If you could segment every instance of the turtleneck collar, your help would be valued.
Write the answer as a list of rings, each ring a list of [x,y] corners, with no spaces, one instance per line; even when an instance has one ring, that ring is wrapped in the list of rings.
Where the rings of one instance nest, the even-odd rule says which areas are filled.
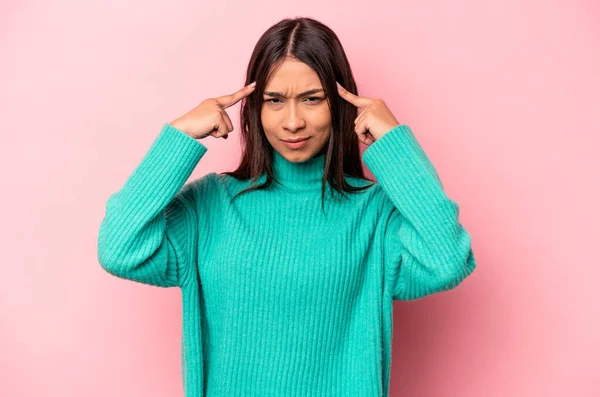
[[[273,170],[275,178],[279,181],[284,188],[294,190],[306,190],[321,189],[321,182],[324,174],[325,154],[315,156],[303,162],[294,163],[288,160],[273,148]]]

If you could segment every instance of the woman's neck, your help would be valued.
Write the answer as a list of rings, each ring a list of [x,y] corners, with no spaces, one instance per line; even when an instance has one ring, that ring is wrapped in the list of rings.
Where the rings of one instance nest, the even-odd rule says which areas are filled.
[[[273,149],[273,170],[275,178],[280,183],[283,188],[291,190],[317,190],[321,189],[322,180],[324,173],[325,155],[325,151],[323,150],[307,160],[302,162],[291,162],[278,152]]]

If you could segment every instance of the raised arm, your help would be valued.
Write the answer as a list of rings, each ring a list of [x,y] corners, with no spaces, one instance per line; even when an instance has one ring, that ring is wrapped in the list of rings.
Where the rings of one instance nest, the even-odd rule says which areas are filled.
[[[187,113],[164,126],[149,151],[122,188],[108,199],[105,216],[101,224],[98,242],[98,259],[104,269],[115,276],[147,284],[164,287],[181,286],[186,282],[190,269],[197,265],[198,248],[208,241],[203,228],[209,209],[205,207],[211,190],[213,173],[183,186],[208,148],[197,140],[210,136],[226,139],[228,134],[233,130],[233,124],[225,110],[254,92],[255,82],[231,94],[206,99]]]
[[[365,150],[362,159],[377,179],[386,197],[386,222],[384,245],[386,276],[391,285],[394,300],[412,300],[456,287],[463,280],[475,270],[475,261],[471,245],[471,237],[459,222],[459,208],[456,202],[448,198],[444,192],[441,181],[433,165],[422,149],[409,127],[405,125],[398,125],[378,139]]]
[[[119,191],[111,195],[106,204],[106,213],[100,227],[98,242],[98,258],[101,265],[107,272],[118,277],[161,287],[181,286],[185,281],[189,268],[195,264],[199,235],[203,230],[199,228],[198,209],[203,208],[202,197],[211,183],[208,175],[196,181],[185,184],[191,173],[207,149],[203,144],[169,124],[165,124],[149,151]]]

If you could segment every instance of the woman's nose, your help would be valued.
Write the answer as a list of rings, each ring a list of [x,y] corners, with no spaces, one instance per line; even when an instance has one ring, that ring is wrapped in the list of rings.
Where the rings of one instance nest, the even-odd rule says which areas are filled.
[[[297,105],[293,104],[288,106],[284,116],[283,124],[284,128],[289,129],[287,130],[293,131],[305,127],[305,121],[301,112]]]

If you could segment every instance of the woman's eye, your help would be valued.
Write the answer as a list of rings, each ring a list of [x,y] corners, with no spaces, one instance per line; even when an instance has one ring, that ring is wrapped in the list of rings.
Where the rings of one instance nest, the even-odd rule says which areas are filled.
[[[307,99],[309,103],[314,104],[318,103],[324,98],[316,97],[308,97]],[[265,102],[276,104],[277,104],[281,103],[279,99],[277,98],[273,98],[269,99],[266,99]],[[274,102],[277,101],[279,102]]]
[[[323,98],[317,97],[310,97],[306,99],[313,100],[308,102],[314,103],[317,103]]]

